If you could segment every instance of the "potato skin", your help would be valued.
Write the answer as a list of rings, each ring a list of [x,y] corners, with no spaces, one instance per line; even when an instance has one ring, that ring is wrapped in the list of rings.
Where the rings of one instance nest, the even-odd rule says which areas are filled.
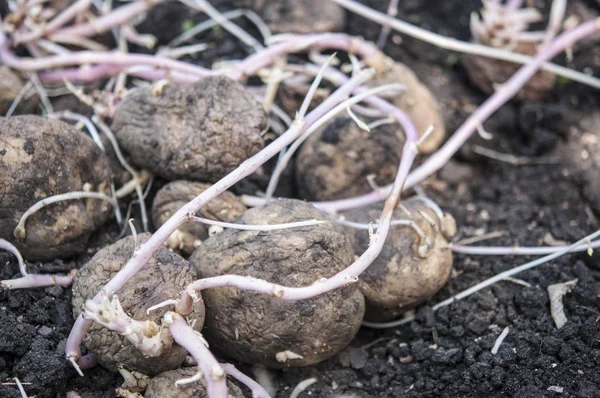
[[[407,310],[428,299],[444,286],[450,276],[452,265],[452,255],[448,243],[441,233],[437,234],[434,248],[430,250],[426,258],[419,257],[416,252],[420,238],[409,226],[392,226],[381,253],[359,279],[359,286],[365,297],[367,309],[365,315],[366,320],[378,322],[392,320]],[[417,212],[421,211],[437,221],[436,214],[417,198],[411,198],[401,203],[413,214],[413,220],[428,235],[432,233],[432,228]],[[342,213],[347,220],[364,223],[373,222],[381,216],[381,205],[376,204]],[[355,254],[360,255],[369,247],[369,234],[367,230],[347,228],[353,242]],[[394,211],[393,220],[409,219],[402,210],[398,209]]]
[[[155,227],[159,228],[177,211],[183,206],[212,185],[182,180],[178,180],[170,183],[161,188],[157,193],[154,200],[152,210],[152,219]],[[199,210],[195,215],[217,221],[232,222],[244,213],[247,209],[233,193],[226,191],[221,194]],[[187,222],[176,231],[167,242],[170,248],[177,249],[185,256],[189,256],[195,249],[198,241],[202,241],[209,237],[208,231],[209,225],[193,222]]]
[[[121,146],[129,155],[134,164],[168,180],[189,179],[207,182],[215,182],[233,170],[242,162],[262,149],[264,145],[262,135],[267,126],[267,117],[261,105],[241,84],[224,77],[207,77],[193,84],[184,86],[168,85],[156,96],[151,87],[141,88],[129,94],[117,108],[112,127]]]
[[[181,385],[175,385],[176,381],[194,376],[198,371],[197,367],[189,367],[164,372],[159,374],[150,380],[143,398],[208,398],[206,388],[206,384],[203,377],[197,382]],[[233,382],[227,381],[228,397],[237,398],[244,398],[243,392]]]
[[[517,72],[522,66],[514,63],[479,56],[469,55],[465,55],[463,61],[464,67],[471,82],[484,93],[491,96],[496,90],[496,86],[505,82]],[[529,100],[534,101],[543,99],[546,95],[554,86],[557,77],[551,72],[541,70],[534,75],[520,91],[516,94],[515,99],[520,100]],[[515,52],[533,56],[537,53],[536,43],[519,43],[513,51]]]
[[[442,143],[446,135],[445,125],[440,106],[434,95],[427,86],[421,83],[413,71],[405,65],[398,62],[390,63],[387,68],[383,70],[379,70],[375,77],[368,85],[375,87],[391,83],[400,83],[406,86],[406,90],[395,98],[393,102],[395,106],[406,112],[414,124],[421,137],[432,124],[434,129],[427,139],[420,145],[419,149],[421,153],[430,153],[436,150]],[[382,68],[383,62],[377,65]]]
[[[110,171],[107,159],[101,150],[88,136],[66,123],[53,119],[32,115],[0,118],[0,226],[0,237],[13,243],[22,253],[25,258],[31,261],[49,261],[56,258],[66,258],[85,250],[88,239],[92,232],[111,217],[112,207],[107,202],[95,199],[71,200],[49,205],[29,217],[26,222],[24,240],[16,239],[13,232],[23,214],[33,205],[44,198],[73,191],[83,191],[84,187],[110,195]]]
[[[354,337],[360,326],[364,311],[364,299],[357,286],[352,285],[312,299],[295,302],[285,302],[279,298],[232,288],[206,289],[203,293],[207,311],[206,323],[203,332],[211,347],[241,362],[264,365],[275,368],[306,366],[319,362],[341,351]],[[190,260],[202,278],[227,274],[235,274],[261,278],[271,282],[294,287],[307,286],[324,277],[329,277],[349,266],[354,260],[351,244],[344,229],[332,222],[314,226],[266,232],[227,230],[206,240],[192,255]],[[270,224],[291,222],[310,219],[327,220],[327,216],[308,203],[296,200],[284,199],[271,201],[266,207],[249,209],[237,222],[249,224]],[[302,359],[290,359],[285,362],[278,362],[276,355],[287,350],[302,356]]]
[[[162,317],[170,308],[158,309],[147,316],[146,309],[163,301],[179,297],[182,290],[193,281],[195,272],[185,259],[162,247],[153,257],[125,286],[118,294],[123,309],[136,320],[151,320],[160,325]],[[124,337],[95,323],[87,333],[84,341],[89,351],[93,352],[102,366],[112,371],[116,372],[120,366],[151,376],[155,375],[164,371],[178,368],[183,362],[188,352],[174,342],[170,351],[158,357],[145,358],[139,350]],[[73,283],[73,297],[72,301],[74,318],[80,314],[84,306],[85,300],[92,298],[125,264],[133,254],[134,239],[130,236],[122,239],[96,253],[93,258],[78,271]],[[196,320],[194,328],[200,331],[204,322],[204,303],[200,301],[194,304],[193,311],[186,319]],[[138,246],[148,240],[150,234],[139,234],[138,239]]]
[[[404,139],[402,131],[395,125],[383,125],[370,132],[361,129],[352,119],[345,117],[339,117],[324,128],[310,136],[300,149],[296,162],[296,178],[299,194],[304,199],[321,201],[342,199],[367,193],[372,191],[367,179],[368,175],[372,174],[376,175],[375,182],[379,185],[385,185],[394,181],[401,156]]]
[[[304,34],[339,31],[343,30],[346,20],[345,12],[340,6],[330,1],[314,0],[293,1],[285,0],[241,0],[242,6],[248,7],[254,10],[262,17],[273,33],[291,33]]]

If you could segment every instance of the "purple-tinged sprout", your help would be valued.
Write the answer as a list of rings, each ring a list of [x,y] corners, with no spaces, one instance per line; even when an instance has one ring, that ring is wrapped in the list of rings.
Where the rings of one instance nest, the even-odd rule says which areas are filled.
[[[185,319],[180,315],[174,312],[167,312],[163,318],[169,329],[174,340],[191,354],[198,363],[198,373],[193,378],[181,380],[177,384],[185,384],[196,380],[203,376],[206,382],[208,396],[212,398],[227,398],[226,374],[224,370],[209,350],[201,334],[190,327]]]
[[[51,21],[45,24],[43,27],[36,30],[20,34],[18,31],[14,36],[15,45],[34,41],[54,32],[79,15],[84,13],[89,8],[92,3],[92,0],[78,0],[65,9]]]
[[[545,255],[554,253],[565,249],[568,246],[535,247],[526,247],[514,246],[510,247],[490,246],[471,246],[467,245],[451,244],[452,252],[473,255],[496,255],[500,256],[511,255],[527,256],[536,255]],[[594,250],[600,248],[600,241],[590,241],[573,248],[568,253],[581,252],[585,252],[590,253]]]
[[[58,275],[36,274],[28,274],[26,271],[25,263],[20,253],[16,247],[9,242],[3,239],[0,239],[0,249],[8,251],[15,255],[17,258],[20,272],[22,277],[14,279],[0,281],[0,286],[7,289],[19,289],[26,288],[45,287],[58,285],[64,287],[70,286],[74,275]]]
[[[49,36],[49,39],[58,42],[64,41],[69,43],[72,37],[87,37],[99,35],[117,26],[128,23],[128,21],[163,1],[164,0],[137,0],[121,7],[117,8],[109,13],[86,23],[71,26],[60,29]]]

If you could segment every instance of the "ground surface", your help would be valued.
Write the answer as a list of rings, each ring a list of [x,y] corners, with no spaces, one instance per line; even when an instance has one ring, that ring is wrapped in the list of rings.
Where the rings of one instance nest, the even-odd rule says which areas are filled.
[[[347,394],[356,397],[479,397],[483,396],[550,397],[598,397],[600,381],[600,254],[590,258],[582,254],[567,256],[518,276],[532,286],[505,281],[434,313],[427,305],[417,310],[417,320],[409,325],[386,331],[362,330],[352,345],[341,354],[315,367],[272,373],[279,390],[278,397],[286,397],[298,382],[311,376],[319,379],[303,396],[331,397]],[[488,242],[495,245],[538,245],[548,241],[548,233],[555,240],[574,241],[598,228],[598,221],[582,197],[580,187],[567,172],[555,150],[579,115],[600,102],[598,93],[572,83],[553,92],[543,103],[508,104],[485,125],[496,137],[490,144],[476,138],[433,180],[427,181],[426,190],[447,211],[454,215],[459,227],[459,239],[494,231],[504,231],[504,236]],[[64,346],[72,321],[70,289],[54,288],[0,292],[0,382],[16,376],[24,383],[31,397],[64,397],[67,390],[81,391],[83,397],[111,397],[122,379],[99,367],[86,371],[86,378],[79,378],[63,358]],[[444,108],[448,131],[452,131],[484,98],[468,85],[457,56],[405,37],[401,45],[389,40],[386,50],[392,56],[410,65],[440,98]],[[463,39],[468,39],[467,23],[469,14],[480,1],[440,1],[402,1],[399,17],[429,29]],[[453,276],[450,283],[430,302],[430,306],[497,273],[530,260],[523,257],[483,257],[455,255]],[[577,287],[564,300],[568,321],[565,327],[557,331],[550,315],[547,285],[578,279]],[[534,159],[531,164],[518,166],[474,155],[472,145],[488,146],[494,150]],[[198,61],[205,63],[211,58],[243,56],[243,51],[225,35],[222,43]],[[350,16],[348,32],[376,39],[379,29],[360,18]],[[600,69],[597,51],[590,47],[575,52],[575,66]],[[8,254],[0,253],[0,278],[7,279],[17,275],[17,266]],[[84,258],[69,262],[58,261],[41,266],[44,271],[64,272],[83,262]],[[505,325],[511,329],[497,355],[489,351]],[[19,397],[15,386],[0,386],[0,397]],[[384,9],[388,1],[372,1],[374,7]],[[547,389],[552,386],[565,388],[561,394]],[[250,184],[237,190],[252,190]],[[165,15],[177,15],[177,11],[170,10]],[[40,266],[32,263],[31,270],[38,270]]]

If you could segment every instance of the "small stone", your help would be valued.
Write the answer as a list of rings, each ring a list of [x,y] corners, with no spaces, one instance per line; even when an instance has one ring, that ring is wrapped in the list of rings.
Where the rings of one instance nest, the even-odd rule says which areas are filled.
[[[47,337],[53,332],[52,329],[44,325],[45,326],[40,327],[40,328],[38,331],[39,334],[44,337]]]
[[[369,355],[367,351],[363,349],[352,349],[350,352],[350,363],[353,369],[360,369],[364,368],[367,362]]]

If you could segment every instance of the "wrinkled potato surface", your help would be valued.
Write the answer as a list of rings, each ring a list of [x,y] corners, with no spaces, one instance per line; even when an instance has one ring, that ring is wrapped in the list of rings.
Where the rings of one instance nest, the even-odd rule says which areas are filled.
[[[364,300],[356,285],[351,285],[313,299],[291,302],[284,301],[279,298],[232,288],[206,289],[203,293],[207,311],[206,323],[203,333],[212,348],[242,362],[263,365],[276,368],[310,365],[336,354],[350,342],[360,327],[364,310]],[[228,274],[245,275],[292,287],[308,286],[323,278],[329,277],[349,266],[354,259],[351,243],[342,227],[329,221],[320,225],[266,232],[227,230],[206,240],[192,255],[190,260],[202,278]],[[309,204],[298,200],[283,199],[273,201],[264,207],[248,210],[237,222],[247,224],[273,224],[294,222],[311,219],[328,220],[327,216]]]
[[[207,77],[193,84],[182,86],[168,85],[158,92],[151,86],[133,91],[119,104],[113,122],[112,127],[121,147],[127,152],[134,164],[168,180],[189,179],[207,182],[215,182],[230,172],[245,160],[260,151],[264,145],[262,135],[267,127],[267,118],[261,104],[239,83],[224,77]]]
[[[111,217],[113,209],[108,202],[96,199],[69,200],[52,204],[41,209],[26,220],[24,235],[14,236],[14,231],[21,217],[31,206],[47,197],[74,191],[95,191],[110,195],[110,172],[107,159],[100,148],[84,133],[64,122],[39,116],[30,115],[0,118],[0,237],[13,243],[21,252],[25,258],[31,261],[48,261],[58,258],[67,258],[84,251],[91,233]]]
[[[149,307],[169,299],[178,298],[187,285],[194,280],[194,272],[187,261],[178,255],[162,247],[152,258],[118,293],[122,308],[135,320],[152,320],[160,325],[162,317],[170,307],[153,311],[147,316],[146,311]],[[174,342],[170,350],[159,357],[147,358],[130,342],[124,337],[95,323],[86,334],[84,342],[88,350],[95,354],[103,367],[116,372],[120,366],[151,376],[168,370],[177,369],[185,359],[188,352]],[[92,298],[123,267],[133,254],[134,244],[134,237],[126,237],[97,252],[92,259],[80,269],[73,282],[73,313],[76,318],[84,307],[85,300]],[[200,301],[194,304],[192,313],[186,318],[194,322],[194,329],[200,331],[204,322],[204,303]],[[140,234],[138,238],[138,245],[142,244],[149,238],[150,234]]]

